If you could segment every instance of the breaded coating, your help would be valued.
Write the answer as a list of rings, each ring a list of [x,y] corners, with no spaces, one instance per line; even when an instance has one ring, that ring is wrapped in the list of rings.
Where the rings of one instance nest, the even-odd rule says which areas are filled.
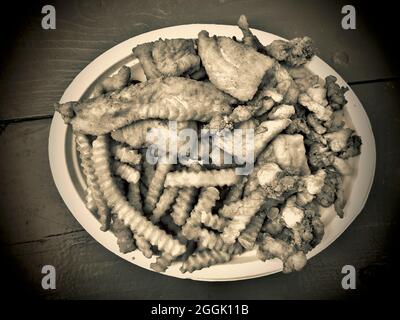
[[[341,87],[336,83],[337,79],[335,76],[329,75],[331,76],[326,77],[325,80],[325,86],[327,90],[327,98],[329,103],[333,110],[339,110],[343,108],[343,106],[347,104],[347,101],[345,97],[345,93],[350,89],[346,87]]]
[[[210,80],[216,87],[225,92],[242,101],[247,101],[253,98],[266,72],[272,67],[274,63],[272,59],[264,55],[259,53],[252,48],[236,42],[228,37],[209,37],[208,32],[204,31],[199,33],[198,51],[203,64]]]
[[[309,61],[315,54],[315,49],[312,40],[308,37],[304,37],[302,38],[295,38],[289,41],[281,40],[275,40],[270,44],[265,47],[266,50],[269,55],[279,61],[285,63],[290,66],[294,67],[302,65]]]
[[[260,249],[268,256],[266,257],[270,259],[275,257],[279,259],[283,262],[283,273],[289,273],[293,271],[299,271],[306,265],[307,259],[304,253],[300,251],[296,251],[293,246],[279,239],[275,239],[267,235],[263,240]]]
[[[152,55],[153,43],[146,43],[144,44],[138,45],[138,46],[132,49],[133,55],[134,57],[138,58],[142,66],[144,72],[146,76],[147,80],[154,79],[158,78],[162,76],[161,72],[158,70],[154,62]]]
[[[241,15],[237,23],[238,26],[241,30],[243,34],[243,38],[242,40],[244,44],[251,47],[260,52],[265,52],[265,48],[264,47],[256,36],[255,37],[249,28],[249,25],[247,19],[245,15]]]
[[[164,40],[159,40],[154,43],[152,54],[157,69],[165,76],[179,76],[185,74],[190,74],[200,69],[200,58],[196,53],[194,40],[190,39],[166,39]]]
[[[236,100],[221,92],[210,83],[175,77],[169,78],[161,78],[129,86],[119,91],[110,93],[82,102],[71,102],[56,105],[56,111],[60,112],[65,122],[71,124],[74,131],[87,134],[96,135],[105,134],[130,124],[135,121],[155,118],[180,121],[194,120],[203,122],[207,122],[218,114],[230,114],[232,105]]]
[[[200,70],[200,59],[195,50],[195,41],[192,39],[161,39],[154,42],[142,44],[132,49],[134,57],[138,58],[142,66],[147,79],[152,79],[164,76],[180,76],[194,73]]]
[[[128,85],[129,82],[131,77],[131,70],[128,66],[123,66],[118,72],[118,73],[110,77],[105,78],[102,82],[98,83],[95,87],[92,94],[93,97],[96,97],[107,92],[118,90],[119,90]]]

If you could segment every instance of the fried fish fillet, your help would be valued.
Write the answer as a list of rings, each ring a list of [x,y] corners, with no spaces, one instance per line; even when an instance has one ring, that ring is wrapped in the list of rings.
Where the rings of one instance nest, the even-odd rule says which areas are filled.
[[[253,98],[266,72],[272,67],[274,63],[273,59],[259,53],[251,47],[237,42],[227,37],[214,37],[210,38],[208,32],[202,30],[199,34],[198,51],[199,55],[211,82],[218,88],[223,91],[242,101],[247,101]]]
[[[234,98],[218,90],[215,86],[208,82],[202,82],[180,77],[171,77],[169,78],[160,78],[129,86],[123,89],[82,102],[69,102],[62,104],[56,104],[55,109],[62,115],[65,122],[70,123],[75,131],[86,134],[97,135],[105,134],[139,120],[156,118],[161,119],[181,121],[193,120],[207,123],[212,117],[231,113],[231,104],[236,102]]]
[[[157,41],[139,45],[132,50],[135,57],[138,58],[141,63],[147,79],[152,79],[164,76],[178,76],[192,74],[200,69],[200,59],[195,50],[195,41],[192,39],[161,39]]]

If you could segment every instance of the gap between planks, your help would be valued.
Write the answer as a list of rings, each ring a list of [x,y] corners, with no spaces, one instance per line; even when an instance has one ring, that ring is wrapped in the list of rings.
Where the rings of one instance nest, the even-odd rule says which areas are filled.
[[[54,113],[50,114],[46,114],[21,117],[4,119],[0,119],[0,126],[4,127],[10,124],[18,123],[37,120],[50,119],[53,117]],[[354,86],[366,84],[379,83],[383,82],[396,81],[400,80],[400,76],[395,76],[397,77],[392,77],[376,79],[365,80],[346,82],[350,86]]]

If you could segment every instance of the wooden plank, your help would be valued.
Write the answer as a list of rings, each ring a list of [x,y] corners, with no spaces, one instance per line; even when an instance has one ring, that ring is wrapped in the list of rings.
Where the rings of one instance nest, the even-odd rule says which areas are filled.
[[[0,166],[2,170],[2,181],[0,185],[0,193],[1,219],[0,230],[2,242],[9,243],[21,242],[42,239],[48,236],[82,229],[75,219],[70,215],[59,194],[55,187],[48,162],[48,137],[51,120],[47,119],[8,125],[0,135]]]
[[[397,70],[391,67],[387,61],[385,52],[367,28],[369,23],[361,16],[357,17],[357,30],[342,30],[340,23],[342,17],[340,10],[345,3],[313,1],[304,2],[283,0],[279,1],[252,0],[248,1],[223,0],[187,1],[121,1],[106,2],[90,0],[85,2],[74,0],[66,2],[56,1],[57,17],[57,30],[44,31],[40,26],[41,16],[39,4],[32,7],[33,12],[16,36],[14,46],[9,52],[0,76],[1,104],[0,119],[53,113],[52,105],[59,100],[63,92],[76,75],[89,63],[100,54],[118,43],[133,36],[152,30],[168,26],[193,23],[206,23],[235,24],[240,14],[245,13],[253,27],[288,38],[304,35],[309,35],[314,39],[321,57],[335,68],[349,82],[399,76]],[[341,56],[349,58],[347,62]]]
[[[49,238],[45,240],[9,246],[5,249],[18,267],[18,276],[22,278],[25,285],[33,290],[36,295],[51,299],[222,299],[313,299],[358,297],[368,290],[368,282],[372,275],[368,271],[372,269],[375,273],[385,271],[389,253],[385,244],[387,227],[383,225],[361,227],[357,221],[348,231],[330,247],[309,262],[305,269],[300,272],[286,275],[281,273],[247,281],[216,283],[198,282],[167,277],[138,267],[108,252],[83,231]],[[357,281],[358,291],[344,291],[341,287],[342,267],[349,264],[354,265],[358,274]],[[40,285],[42,276],[40,271],[43,266],[49,264],[55,266],[57,277],[56,290],[43,290]]]
[[[47,161],[47,139],[50,120],[41,120],[10,125],[0,136],[2,158],[0,164],[3,169],[3,180],[0,189],[1,218],[0,231],[2,242],[1,251],[6,253],[21,280],[34,294],[48,298],[73,298],[180,299],[218,299],[319,298],[352,298],[369,295],[384,295],[390,292],[383,289],[387,282],[392,280],[394,268],[393,258],[399,221],[397,196],[400,192],[398,164],[400,160],[400,151],[397,147],[397,139],[400,135],[400,115],[398,107],[400,100],[400,83],[394,81],[352,86],[369,114],[374,131],[378,157],[375,181],[364,210],[343,235],[328,248],[310,261],[302,272],[288,275],[279,274],[243,282],[223,283],[208,283],[180,280],[153,273],[126,262],[106,250],[81,229],[63,203],[53,184]],[[57,291],[43,291],[40,286],[40,268],[46,264],[53,264],[57,270]],[[344,291],[339,284],[342,278],[341,269],[346,264],[354,265],[357,271],[357,291]]]

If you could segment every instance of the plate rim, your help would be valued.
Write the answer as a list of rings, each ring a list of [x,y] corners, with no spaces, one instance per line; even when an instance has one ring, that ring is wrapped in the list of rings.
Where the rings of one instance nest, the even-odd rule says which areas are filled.
[[[48,148],[50,167],[55,185],[68,209],[80,224],[94,239],[108,250],[139,267],[155,272],[147,266],[140,263],[141,259],[140,255],[134,254],[135,260],[132,261],[130,256],[122,254],[115,247],[108,244],[109,239],[105,235],[110,232],[105,233],[100,231],[97,224],[89,224],[83,221],[80,212],[83,208],[70,200],[69,194],[78,192],[73,185],[67,162],[65,139],[63,144],[60,137],[66,137],[68,128],[64,123],[60,114],[55,113],[52,121],[49,135]],[[213,29],[229,29],[229,36],[242,36],[238,26],[219,24],[198,24],[188,24],[166,27],[140,34],[123,41],[104,52],[88,64],[72,81],[62,95],[60,102],[66,102],[70,96],[76,96],[75,90],[82,93],[75,100],[80,99],[88,89],[97,79],[114,65],[130,56],[131,49],[123,56],[121,52],[140,43],[147,42],[149,37],[160,38],[160,33],[164,34],[169,32],[186,33],[188,28],[205,29],[212,34],[220,34]],[[349,86],[349,92],[357,105],[361,107],[361,113],[364,117],[363,122],[369,132],[369,166],[371,170],[368,184],[365,189],[365,195],[361,202],[359,210],[346,219],[343,227],[329,241],[325,242],[323,247],[317,246],[306,256],[310,259],[330,246],[345,231],[361,212],[367,200],[373,184],[376,165],[376,148],[374,136],[369,118],[361,102],[352,89],[333,68],[317,56],[311,62],[321,64],[328,73],[337,76],[339,84]],[[178,278],[202,281],[233,281],[249,279],[265,276],[282,271],[281,263],[275,259],[268,262],[276,266],[274,270],[262,273],[225,278],[199,277],[195,272],[191,274],[179,274],[161,273],[161,274]],[[255,36],[268,37],[274,39],[285,39],[268,32],[251,28]],[[105,68],[101,66],[106,60],[114,61]],[[116,52],[120,54],[121,58],[115,58]],[[68,177],[66,184],[66,172]],[[149,264],[148,259],[145,264]],[[230,265],[225,263],[225,267]]]

